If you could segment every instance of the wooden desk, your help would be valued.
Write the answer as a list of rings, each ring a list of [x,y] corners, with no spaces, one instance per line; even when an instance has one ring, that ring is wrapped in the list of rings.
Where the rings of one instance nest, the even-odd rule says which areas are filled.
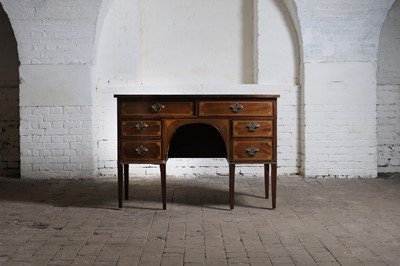
[[[226,158],[229,164],[229,194],[230,208],[234,209],[235,164],[264,164],[265,192],[265,197],[269,198],[269,180],[271,164],[272,209],[276,207],[277,153],[277,101],[278,95],[113,95],[117,98],[118,126],[118,195],[119,207],[122,208],[123,189],[125,193],[125,199],[129,199],[129,164],[160,164],[163,209],[166,209],[166,163],[169,158]]]

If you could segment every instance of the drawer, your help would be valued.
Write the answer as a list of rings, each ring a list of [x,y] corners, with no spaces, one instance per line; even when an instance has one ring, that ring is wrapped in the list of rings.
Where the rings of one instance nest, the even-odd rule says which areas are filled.
[[[122,141],[121,146],[121,157],[123,161],[148,161],[161,160],[162,158],[161,152],[162,148],[162,141]]]
[[[194,112],[193,111],[193,102],[143,102],[131,101],[121,102],[121,115],[124,116],[193,116]]]
[[[272,137],[273,135],[273,121],[271,120],[234,120],[232,125],[233,129],[233,137]]]
[[[273,161],[273,139],[264,139],[262,140],[233,140],[233,161]]]
[[[124,137],[130,137],[128,136],[137,137],[145,136],[148,137],[157,137],[161,136],[161,121],[144,120],[136,120],[132,121],[122,121],[121,124],[121,135]]]
[[[273,116],[273,101],[204,101],[199,103],[199,115],[202,116]]]

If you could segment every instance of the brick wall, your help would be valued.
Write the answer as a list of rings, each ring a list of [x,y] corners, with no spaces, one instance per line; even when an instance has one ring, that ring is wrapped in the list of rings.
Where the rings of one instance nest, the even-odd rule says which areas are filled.
[[[302,105],[303,109],[302,141],[303,161],[303,171],[306,176],[329,177],[377,177],[376,105],[377,101],[376,90],[376,56],[378,47],[380,30],[392,0],[353,1],[300,1],[296,2],[303,46],[304,76]]]
[[[20,121],[19,120],[19,91],[17,87],[7,88],[0,88],[0,176],[20,176],[20,154],[19,125]]]
[[[73,0],[31,1],[2,0],[0,1],[8,15],[14,31],[18,45],[19,58],[21,63],[20,70],[20,105],[21,125],[20,129],[21,167],[21,176],[39,178],[48,177],[89,177],[97,175],[96,155],[94,151],[92,124],[92,107],[91,66],[94,60],[94,48],[98,16],[103,0],[93,0],[77,1]]]
[[[125,0],[51,0],[20,1],[12,0],[0,0],[11,21],[17,41],[20,61],[21,150],[22,176],[73,176],[96,175],[99,167],[101,174],[115,174],[115,102],[111,95],[116,92],[133,93],[211,93],[280,93],[279,118],[280,147],[279,154],[280,173],[298,173],[300,164],[306,176],[361,177],[374,177],[377,173],[377,126],[390,132],[380,131],[379,139],[394,139],[394,126],[399,121],[387,119],[393,116],[393,106],[386,98],[396,99],[397,84],[379,82],[381,91],[376,93],[376,64],[380,30],[393,0],[316,1],[302,0],[266,0],[254,1],[256,22],[254,54],[255,66],[253,70],[259,84],[251,86],[226,83],[218,87],[195,84],[148,89],[141,86],[140,74],[143,51],[138,45],[142,20],[138,17],[137,2]],[[197,167],[193,172],[202,171],[202,161],[176,162],[176,167],[188,170]],[[68,113],[71,108],[78,112],[83,110],[88,117],[79,118],[77,113]],[[379,164],[385,166],[391,153],[379,158]],[[147,173],[155,172],[154,168],[140,168]],[[282,2],[291,7],[289,15]],[[392,144],[386,141],[381,147],[387,148]],[[210,171],[219,171],[213,165]],[[290,16],[294,16],[294,28]],[[73,127],[69,122],[77,122]]]
[[[61,0],[45,1],[46,0],[30,1],[0,0],[10,19],[14,29],[19,46],[19,51],[21,64],[82,64],[91,63],[93,59],[93,48],[96,31],[97,18],[102,2],[101,0],[87,0],[83,1],[67,0]]]
[[[400,81],[400,53],[399,49],[400,45],[400,1],[397,0],[393,5],[387,17],[382,29],[378,54],[378,69],[377,76],[378,84],[377,93],[378,97],[377,102],[377,118],[378,140],[378,171],[382,173],[387,173],[400,172]]]
[[[92,136],[92,119],[91,106],[46,106],[42,107],[21,107],[21,125],[20,129],[21,141],[21,170],[24,174],[24,177],[37,178],[59,177],[63,178],[74,177],[91,177],[98,174],[95,169]]]

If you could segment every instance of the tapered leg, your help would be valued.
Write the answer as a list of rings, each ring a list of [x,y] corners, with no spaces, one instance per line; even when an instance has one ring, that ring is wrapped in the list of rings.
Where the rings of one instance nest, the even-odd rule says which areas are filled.
[[[119,208],[122,208],[122,202],[123,184],[123,168],[122,164],[118,164],[118,198]]]
[[[269,197],[269,181],[270,183],[269,178],[269,164],[264,164],[264,177],[265,181],[264,179],[265,187],[265,198],[268,199]]]
[[[160,164],[161,180],[162,196],[162,200],[163,208],[165,211],[166,207],[166,164]]]
[[[129,164],[124,164],[124,180],[125,196],[125,200],[128,200],[129,198]]]
[[[234,195],[235,177],[235,164],[229,164],[229,193],[230,209],[234,209]]]
[[[276,207],[276,199],[277,181],[277,164],[272,164],[271,174],[272,196],[272,208],[275,209]]]

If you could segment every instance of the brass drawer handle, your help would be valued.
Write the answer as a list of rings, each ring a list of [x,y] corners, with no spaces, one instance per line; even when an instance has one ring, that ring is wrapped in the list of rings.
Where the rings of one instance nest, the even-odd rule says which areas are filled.
[[[248,128],[248,131],[251,132],[255,132],[260,126],[259,124],[255,122],[252,122],[248,124],[247,123],[246,128]]]
[[[148,152],[148,148],[142,145],[136,148],[136,150],[137,154],[141,156],[145,156]]]
[[[250,156],[252,157],[256,155],[256,153],[260,151],[259,148],[252,146],[251,146],[247,148],[246,151],[249,155]]]
[[[244,108],[243,105],[242,105],[238,103],[235,103],[231,105],[230,108],[233,113],[238,113]]]
[[[146,129],[147,127],[148,129],[148,125],[144,122],[142,121],[135,124],[135,126],[136,130],[140,132]]]
[[[165,108],[165,106],[164,105],[160,103],[155,103],[157,104],[153,104],[152,107],[151,105],[153,112],[158,113],[162,112]]]

